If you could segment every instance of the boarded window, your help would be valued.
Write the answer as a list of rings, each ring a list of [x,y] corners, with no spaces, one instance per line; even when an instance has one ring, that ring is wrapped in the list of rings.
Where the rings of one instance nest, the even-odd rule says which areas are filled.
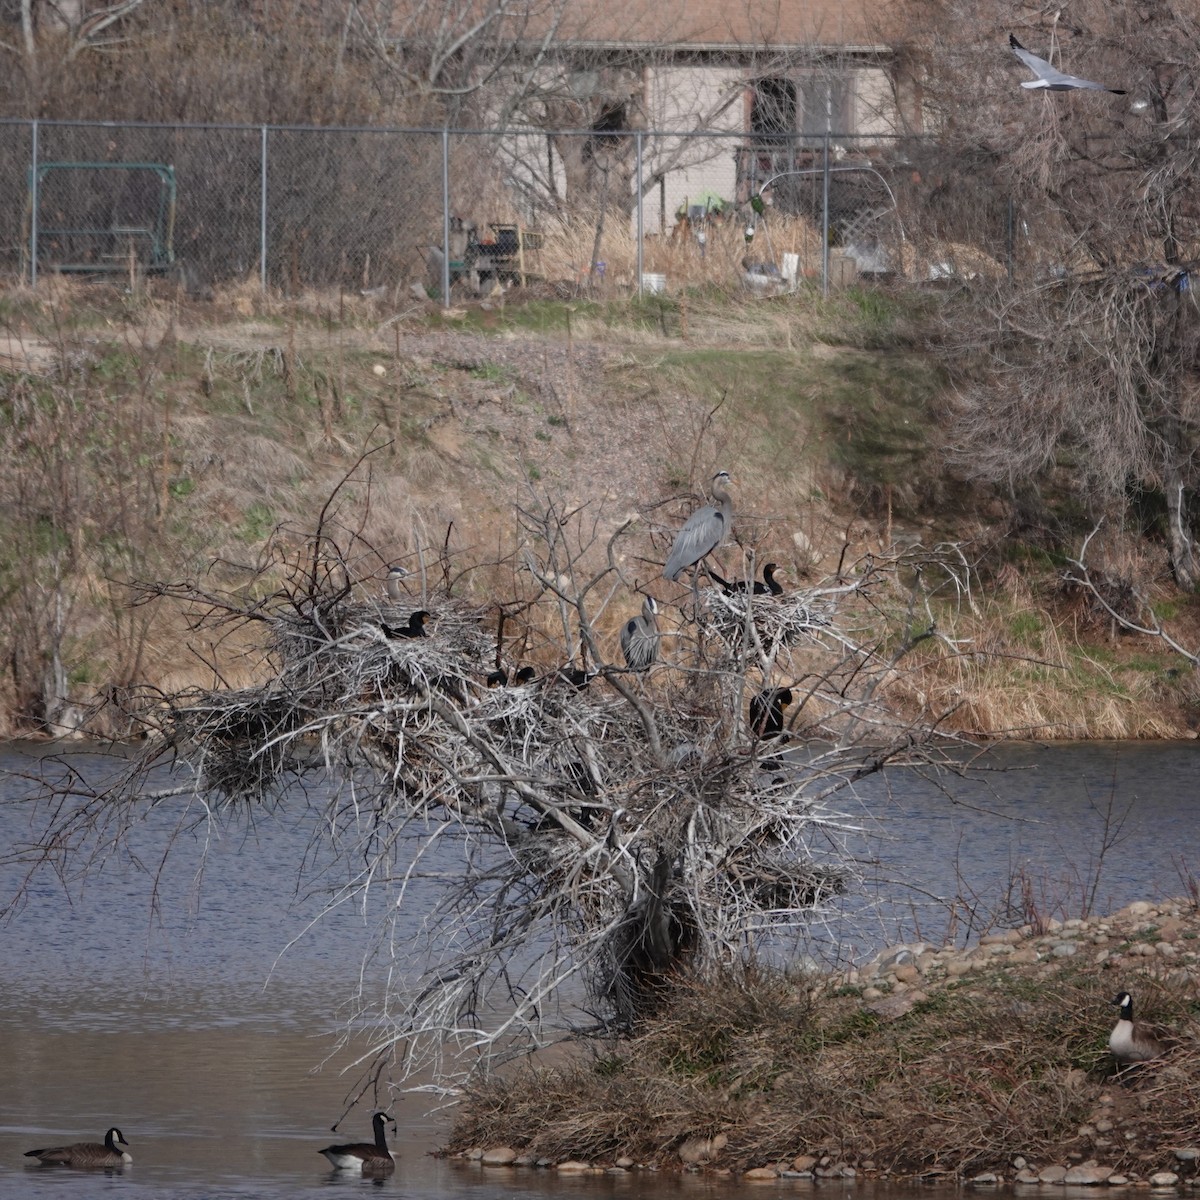
[[[811,136],[821,136],[828,132],[835,134],[851,134],[855,133],[854,102],[854,82],[852,76],[846,73],[822,72],[808,77],[801,83],[801,133]]]

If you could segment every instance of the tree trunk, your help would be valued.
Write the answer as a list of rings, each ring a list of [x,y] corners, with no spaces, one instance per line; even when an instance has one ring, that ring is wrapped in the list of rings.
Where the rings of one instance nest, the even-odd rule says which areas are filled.
[[[1166,496],[1169,521],[1168,541],[1172,571],[1179,587],[1188,591],[1196,591],[1200,586],[1200,565],[1197,561],[1195,544],[1191,534],[1183,482],[1176,475],[1167,481]]]

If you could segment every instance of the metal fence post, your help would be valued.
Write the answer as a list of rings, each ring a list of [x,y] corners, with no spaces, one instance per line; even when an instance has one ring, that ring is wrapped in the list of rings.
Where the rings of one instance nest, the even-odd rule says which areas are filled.
[[[30,287],[35,288],[37,283],[38,234],[39,192],[39,122],[35,118],[31,124],[30,223]]]
[[[443,231],[442,280],[442,296],[443,308],[450,308],[450,194],[449,171],[449,131],[448,126],[442,129],[442,187]]]
[[[260,167],[260,283],[261,291],[265,295],[268,289],[267,248],[268,179],[268,126],[264,124],[261,128]]]
[[[830,257],[829,250],[830,210],[830,132],[827,126],[823,141],[823,163],[822,167],[823,185],[822,212],[822,293],[823,299],[827,299],[829,294]]]
[[[637,294],[640,298],[643,293],[644,249],[644,214],[643,191],[643,132],[638,130],[635,137],[636,151],[636,256]]]

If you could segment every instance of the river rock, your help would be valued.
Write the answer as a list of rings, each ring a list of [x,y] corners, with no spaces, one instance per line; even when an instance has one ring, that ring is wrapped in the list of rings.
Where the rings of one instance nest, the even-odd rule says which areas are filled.
[[[1038,1174],[1039,1182],[1047,1184],[1061,1184],[1067,1173],[1067,1168],[1060,1165],[1053,1165],[1042,1169]]]
[[[1070,1168],[1066,1173],[1062,1182],[1067,1185],[1074,1185],[1093,1186],[1106,1182],[1113,1172],[1111,1167],[1088,1165],[1081,1165]]]
[[[577,1160],[568,1160],[556,1164],[557,1171],[561,1173],[586,1173],[592,1170],[591,1164]]]
[[[1027,1167],[1019,1170],[1014,1177],[1016,1183],[1037,1185],[1040,1181],[1038,1172]]]
[[[794,1158],[791,1165],[793,1170],[799,1172],[811,1172],[816,1165],[817,1161],[815,1156],[808,1154],[801,1154]]]
[[[627,1155],[622,1155],[615,1160],[615,1166],[627,1170],[631,1169],[635,1164],[634,1159]]]
[[[778,1168],[774,1166],[762,1166],[749,1169],[743,1173],[742,1178],[746,1180],[773,1180],[779,1178],[780,1172]]]
[[[508,1166],[513,1164],[517,1157],[517,1151],[509,1147],[497,1147],[486,1150],[481,1157],[482,1164],[486,1166]]]
[[[973,1185],[983,1186],[984,1185],[995,1185],[1001,1182],[1000,1178],[995,1172],[985,1172],[970,1179],[969,1183]]]
[[[1164,1171],[1154,1173],[1150,1176],[1148,1182],[1152,1188],[1173,1188],[1179,1183],[1179,1176],[1172,1172]]]
[[[1178,1147],[1173,1149],[1172,1153],[1177,1160],[1181,1162],[1193,1162],[1200,1158],[1200,1148],[1194,1147]]]
[[[468,1161],[479,1161],[484,1157],[484,1152],[483,1148],[478,1147],[474,1147],[464,1151],[461,1156]]]

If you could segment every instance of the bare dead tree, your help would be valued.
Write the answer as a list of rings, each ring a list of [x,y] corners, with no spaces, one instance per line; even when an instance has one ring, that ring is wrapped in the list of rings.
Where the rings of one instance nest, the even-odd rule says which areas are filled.
[[[533,495],[517,511],[517,545],[509,561],[491,569],[487,605],[462,596],[471,574],[448,569],[411,606],[398,605],[356,577],[356,563],[377,557],[332,498],[308,535],[282,529],[261,574],[220,587],[188,581],[143,585],[141,604],[180,603],[210,643],[257,647],[240,665],[254,684],[128,695],[127,709],[148,740],[101,782],[77,769],[47,780],[44,835],[8,856],[72,879],[120,846],[127,830],[159,805],[192,796],[208,821],[234,821],[266,804],[306,807],[333,871],[300,865],[301,887],[324,893],[325,912],[350,903],[378,916],[363,955],[386,962],[389,983],[383,995],[357,994],[345,1037],[360,1048],[364,1085],[429,1073],[444,1083],[562,1035],[555,1015],[571,995],[607,1029],[628,1029],[652,1011],[680,973],[709,971],[764,951],[771,937],[804,925],[854,879],[837,796],[892,760],[935,757],[931,725],[901,718],[888,706],[887,691],[913,647],[936,634],[921,604],[895,605],[892,563],[845,563],[837,578],[792,595],[758,597],[704,589],[694,613],[689,590],[673,623],[659,616],[665,649],[648,675],[614,663],[613,611],[623,612],[634,582],[626,574],[638,528],[613,522],[602,507]],[[748,698],[768,687],[786,687],[792,699],[781,736],[762,737],[743,717]],[[488,688],[485,678],[504,654],[489,632],[498,612],[537,678]],[[413,942],[410,888],[416,877],[436,893]],[[431,613],[428,637],[404,637],[406,610],[419,603]]]
[[[1188,590],[1200,584],[1194,544],[1200,321],[1190,277],[1200,253],[1200,207],[1195,199],[1196,134],[1200,127],[1200,21],[1176,5],[1153,3],[1136,11],[1084,1],[1052,13],[976,0],[907,7],[914,45],[909,57],[921,62],[927,122],[939,131],[920,166],[920,183],[930,201],[910,232],[916,240],[962,243],[976,254],[978,269],[948,310],[946,334],[940,345],[957,383],[959,402],[951,436],[953,456],[971,473],[1018,489],[1033,487],[1068,466],[1084,503],[1095,512],[1119,512],[1130,484],[1160,496],[1168,512],[1164,533],[1177,579]],[[1026,74],[1005,45],[1010,32],[1075,72],[1123,86],[1129,95],[1029,93],[1019,86]]]

